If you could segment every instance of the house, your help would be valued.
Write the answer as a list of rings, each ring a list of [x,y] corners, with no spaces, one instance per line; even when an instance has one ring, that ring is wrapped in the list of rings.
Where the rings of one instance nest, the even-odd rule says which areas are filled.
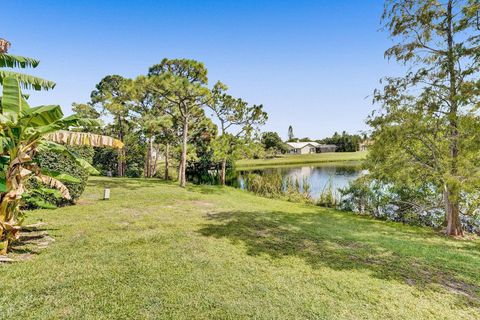
[[[331,152],[335,152],[337,146],[335,145],[320,144],[316,142],[310,141],[306,142],[287,142],[288,149],[290,154],[307,154],[318,153]]]

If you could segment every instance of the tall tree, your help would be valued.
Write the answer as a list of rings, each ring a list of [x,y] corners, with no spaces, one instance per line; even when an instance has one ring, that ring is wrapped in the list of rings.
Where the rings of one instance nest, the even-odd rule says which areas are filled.
[[[225,185],[226,167],[227,158],[231,158],[236,154],[235,149],[239,144],[239,138],[248,139],[254,129],[260,125],[264,124],[268,117],[266,112],[263,111],[263,105],[250,105],[241,99],[232,97],[226,93],[228,87],[221,82],[217,82],[212,89],[211,99],[209,100],[208,107],[213,111],[214,115],[218,120],[220,124],[220,134],[216,142],[215,152],[221,164],[221,169],[220,180],[222,185]]]
[[[119,75],[110,75],[105,77],[96,85],[96,89],[91,94],[91,100],[92,104],[101,108],[103,112],[108,114],[113,117],[113,127],[119,140],[123,142],[125,137],[128,126],[129,109],[127,104],[128,98],[125,87],[127,80]],[[118,155],[117,175],[121,177],[125,176],[126,164],[126,149],[120,149]]]
[[[94,119],[99,119],[101,115],[100,114],[91,104],[81,103],[72,103],[72,111],[76,114],[83,118]],[[78,129],[84,132],[98,133],[102,133],[102,128],[96,124],[92,124],[94,125],[85,126],[85,125],[79,128]]]
[[[184,59],[163,59],[160,64],[152,66],[149,70],[149,76],[153,76],[158,77],[158,86],[156,86],[157,93],[161,94],[169,104],[169,108],[165,111],[177,116],[181,126],[182,138],[181,144],[182,148],[179,169],[179,183],[181,187],[185,187],[186,183],[186,167],[188,143],[191,136],[189,130],[190,126],[200,117],[204,115],[202,107],[207,103],[209,95],[209,91],[206,86],[208,81],[207,74],[207,70],[203,64],[194,60]]]
[[[375,100],[382,105],[380,112],[368,120],[374,129],[373,138],[375,143],[370,154],[371,173],[395,183],[426,183],[442,192],[446,218],[446,234],[454,236],[463,235],[460,219],[461,194],[478,184],[477,170],[479,158],[478,153],[480,138],[477,130],[480,86],[478,74],[480,63],[480,38],[478,13],[480,6],[477,0],[448,0],[444,1],[430,0],[387,0],[383,17],[385,27],[396,42],[384,55],[408,66],[408,72],[404,77],[386,78],[383,90],[375,92]]]
[[[294,140],[293,126],[292,128],[291,124],[288,129],[288,141],[290,141],[290,142]]]
[[[131,113],[130,117],[134,126],[133,130],[138,130],[140,134],[145,138],[147,152],[145,153],[144,170],[144,176],[147,178],[153,177],[156,171],[157,159],[158,153],[156,152],[155,141],[159,128],[158,118],[160,115],[158,105],[163,102],[157,99],[152,88],[153,82],[151,78],[144,76],[140,76],[132,80],[126,80],[124,87],[127,107]]]
[[[159,143],[163,144],[164,160],[164,180],[168,180],[170,175],[169,173],[170,163],[171,148],[177,145],[179,138],[178,130],[178,126],[176,123],[178,118],[174,116],[164,115],[158,118],[159,133],[157,137]]]

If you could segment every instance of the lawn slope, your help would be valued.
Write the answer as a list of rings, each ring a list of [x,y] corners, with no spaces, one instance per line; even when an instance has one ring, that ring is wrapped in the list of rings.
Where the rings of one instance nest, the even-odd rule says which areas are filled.
[[[57,240],[45,249],[31,249],[14,252],[13,257],[29,257],[25,261],[0,266],[0,301],[2,318],[36,319],[357,319],[480,319],[479,286],[480,242],[447,239],[428,230],[378,221],[316,207],[257,197],[233,188],[190,186],[184,191],[175,185],[152,180],[93,178],[78,205],[50,211],[44,210],[30,213],[29,223],[39,220],[47,222],[47,232]],[[105,185],[112,189],[112,199],[108,201],[99,200]]]

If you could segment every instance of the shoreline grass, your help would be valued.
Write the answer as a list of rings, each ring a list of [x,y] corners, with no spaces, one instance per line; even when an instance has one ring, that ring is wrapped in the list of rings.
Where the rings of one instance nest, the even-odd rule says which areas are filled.
[[[24,261],[0,265],[0,302],[3,318],[42,319],[154,319],[438,319],[443,318],[476,319],[480,318],[480,240],[459,241],[441,236],[429,229],[382,221],[314,206],[264,198],[230,187],[188,185],[186,189],[157,180],[110,178],[96,177],[89,180],[87,189],[76,206],[30,212],[27,223],[42,221],[47,223],[46,230],[56,241],[44,249],[29,248],[13,253],[13,257],[27,257]],[[100,201],[104,187],[111,188],[111,200]]]
[[[351,161],[361,161],[366,158],[367,152],[360,151],[358,152],[347,152],[325,153],[316,154],[294,155],[279,155],[278,157],[270,159],[244,159],[236,161],[236,169],[240,170],[255,167],[264,167],[262,168],[281,166],[288,166],[308,164],[316,164]]]

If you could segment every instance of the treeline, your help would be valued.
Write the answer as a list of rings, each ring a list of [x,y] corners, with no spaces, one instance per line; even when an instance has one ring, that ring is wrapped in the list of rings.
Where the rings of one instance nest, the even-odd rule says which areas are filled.
[[[292,126],[289,126],[288,133],[288,138],[287,142],[304,142],[315,141],[321,144],[329,144],[337,146],[336,152],[355,152],[360,150],[360,144],[368,140],[367,134],[358,135],[360,134],[350,134],[344,131],[340,134],[336,132],[330,137],[322,139],[312,139],[308,137],[300,138],[295,138],[293,134],[293,130]]]
[[[354,152],[359,151],[360,144],[367,139],[366,135],[349,134],[344,130],[340,135],[336,132],[330,137],[329,137],[316,141],[323,144],[332,144],[337,146],[336,152]]]
[[[73,105],[73,111],[89,118],[105,118],[111,121],[104,127],[85,127],[83,131],[103,133],[116,137],[126,145],[122,150],[94,150],[93,163],[103,174],[122,177],[161,177],[167,179],[178,179],[180,185],[184,187],[188,176],[211,176],[211,169],[219,169],[219,182],[225,184],[225,174],[228,164],[240,157],[249,157],[262,149],[258,128],[268,119],[262,105],[251,105],[242,99],[229,95],[227,86],[218,80],[210,89],[208,85],[207,69],[202,62],[186,59],[163,59],[160,63],[150,67],[147,74],[130,79],[115,75],[106,76],[96,86],[91,95],[91,100],[87,103]]]

